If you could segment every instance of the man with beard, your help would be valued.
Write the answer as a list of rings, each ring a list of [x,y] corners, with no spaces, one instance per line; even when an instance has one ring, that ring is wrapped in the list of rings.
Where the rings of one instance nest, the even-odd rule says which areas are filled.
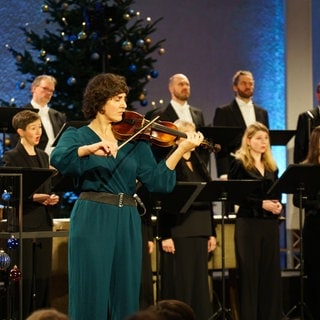
[[[213,126],[236,127],[243,129],[243,132],[237,135],[226,145],[221,145],[221,151],[216,154],[216,158],[217,174],[220,178],[227,179],[227,174],[229,170],[231,161],[232,161],[234,152],[239,148],[241,141],[242,135],[247,126],[257,121],[269,127],[268,113],[265,109],[253,103],[252,99],[254,91],[254,79],[252,73],[249,71],[242,71],[240,70],[233,76],[232,85],[235,97],[230,104],[219,107],[215,110],[215,114],[213,120]]]
[[[154,109],[146,113],[145,118],[151,120],[160,115],[159,120],[164,121],[174,122],[179,119],[195,124],[196,130],[204,125],[204,117],[201,109],[189,105],[188,100],[190,96],[190,82],[186,75],[179,73],[173,75],[169,78],[168,89],[171,96],[170,103],[164,107]],[[172,150],[172,146],[168,147],[158,147],[153,144],[152,150],[157,161],[159,161],[167,156]],[[199,147],[199,154],[205,167],[209,160],[209,154],[208,150]],[[143,268],[142,278],[143,277],[142,283],[144,283],[141,294],[145,295],[147,281],[152,281],[149,276],[146,280],[148,273],[144,265]],[[156,199],[152,198],[145,194],[142,198],[143,202],[153,201],[153,203],[157,203]],[[147,232],[143,231],[143,243],[146,244],[150,242],[150,240],[144,236]],[[145,218],[142,225],[142,229],[150,228]],[[146,259],[150,259],[150,257],[143,257]]]
[[[194,107],[189,105],[188,101],[191,92],[189,79],[183,74],[174,74],[169,78],[169,82],[168,87],[171,97],[170,103],[165,107],[155,109],[150,111],[146,113],[145,117],[150,120],[156,117],[156,116],[160,116],[159,120],[164,121],[168,121],[173,122],[179,119],[192,123],[196,126],[196,130],[200,127],[204,126],[204,117],[201,109]],[[165,156],[171,149],[171,147],[167,148],[158,148],[154,147],[153,149],[156,157],[159,160]],[[208,159],[208,155],[202,155],[200,156],[204,156],[204,160],[207,161]]]

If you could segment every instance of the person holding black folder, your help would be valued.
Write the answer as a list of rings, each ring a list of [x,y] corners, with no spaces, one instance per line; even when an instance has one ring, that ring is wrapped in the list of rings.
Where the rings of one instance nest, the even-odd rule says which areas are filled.
[[[110,73],[103,73],[97,75],[90,80],[84,92],[83,103],[83,114],[91,123],[80,128],[69,127],[63,134],[51,154],[51,163],[63,175],[73,175],[80,195],[73,207],[70,218],[69,241],[69,314],[72,320],[99,320],[104,319],[121,320],[139,310],[139,297],[142,253],[141,228],[141,220],[137,207],[137,202],[135,196],[137,179],[151,192],[170,192],[174,189],[176,178],[174,169],[184,153],[193,148],[200,145],[204,138],[200,132],[188,134],[186,138],[168,158],[157,163],[148,142],[134,139],[123,142],[114,129],[114,123],[121,123],[127,106],[126,100],[129,89],[123,76]]]
[[[232,163],[228,175],[228,179],[243,180],[261,180],[261,186],[249,194],[239,205],[235,226],[235,243],[240,283],[240,319],[251,320],[280,320],[282,316],[281,287],[280,249],[279,236],[279,224],[278,219],[282,209],[280,201],[280,195],[273,195],[267,196],[267,192],[277,179],[278,175],[278,169],[276,163],[271,154],[269,131],[266,126],[258,122],[248,126],[244,134],[240,148],[235,152],[235,159]]]
[[[23,267],[22,271],[23,287],[23,319],[25,319],[32,311],[50,306],[50,282],[52,258],[52,238],[40,238],[36,239],[23,239]],[[4,166],[9,167],[40,168],[49,168],[49,156],[42,150],[36,147],[40,140],[42,129],[40,117],[38,113],[30,110],[25,110],[16,114],[12,120],[12,125],[19,135],[20,139],[14,148],[4,153],[3,160]],[[46,181],[30,198],[23,200],[23,231],[29,232],[40,231],[52,231],[53,224],[51,210],[59,203],[59,198],[56,194],[51,194],[51,188],[50,181]]]
[[[210,303],[210,299],[208,281],[208,254],[212,252],[216,247],[216,236],[212,210],[210,202],[200,203],[195,202],[186,213],[182,213],[170,211],[170,206],[160,213],[159,226],[162,250],[161,259],[161,299],[175,299],[183,301],[192,307],[199,320],[207,320],[213,312]],[[185,153],[176,168],[177,181],[192,182],[207,182],[211,180],[207,170],[196,150],[192,150]],[[195,124],[179,119],[174,122],[180,132],[195,132]],[[177,146],[184,139],[177,140]]]
[[[314,191],[302,198],[302,207],[305,211],[305,216],[303,228],[303,237],[304,267],[306,278],[306,290],[305,294],[306,298],[306,302],[315,320],[320,320],[320,314],[320,252],[319,248],[320,238],[320,190],[314,190]],[[308,151],[306,159],[301,164],[307,164],[320,165],[320,126],[316,126],[311,133]],[[293,195],[293,202],[296,207],[300,207],[300,199],[298,194]]]

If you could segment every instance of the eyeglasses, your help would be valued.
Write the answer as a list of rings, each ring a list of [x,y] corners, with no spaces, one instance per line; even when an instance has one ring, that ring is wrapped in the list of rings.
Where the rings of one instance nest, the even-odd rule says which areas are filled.
[[[55,91],[51,89],[46,87],[38,86],[39,87],[45,91],[51,93],[53,93]]]

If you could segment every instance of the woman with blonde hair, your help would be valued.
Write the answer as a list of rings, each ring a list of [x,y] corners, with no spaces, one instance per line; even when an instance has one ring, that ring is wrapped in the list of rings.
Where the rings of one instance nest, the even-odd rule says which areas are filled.
[[[247,128],[243,136],[241,146],[236,152],[228,177],[234,180],[258,180],[262,183],[252,191],[240,202],[235,226],[235,239],[237,259],[240,279],[240,318],[248,320],[281,320],[281,279],[279,233],[278,218],[283,208],[279,201],[280,195],[269,195],[268,191],[277,179],[278,171],[276,163],[271,152],[269,131],[265,125],[256,122]]]

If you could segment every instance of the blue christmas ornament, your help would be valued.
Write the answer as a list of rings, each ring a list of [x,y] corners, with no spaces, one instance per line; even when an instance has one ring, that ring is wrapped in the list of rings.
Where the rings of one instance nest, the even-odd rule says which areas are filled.
[[[11,199],[11,193],[7,192],[7,190],[4,190],[3,194],[2,195],[2,200],[6,201],[10,201]]]
[[[137,68],[135,64],[130,64],[129,66],[129,70],[134,73],[135,72],[137,71]]]
[[[140,101],[140,105],[144,107],[148,105],[148,101],[145,99]]]
[[[15,249],[19,247],[19,240],[12,235],[11,238],[10,237],[7,241],[7,248],[10,249]]]
[[[159,74],[160,73],[156,70],[152,70],[150,74],[152,78],[157,78]]]
[[[136,46],[139,47],[143,47],[145,42],[144,41],[143,39],[138,39],[136,42]]]
[[[129,8],[128,13],[131,17],[133,17],[137,14],[136,13],[134,9],[130,9]]]
[[[70,76],[67,80],[67,84],[70,86],[72,86],[76,84],[76,79],[75,78],[71,76],[71,78]]]
[[[0,270],[4,270],[8,268],[10,266],[11,260],[9,255],[2,250],[0,250]]]
[[[95,40],[99,39],[99,37],[98,33],[94,32],[92,32],[90,36],[91,39]]]
[[[90,58],[92,59],[90,60],[99,60],[100,58],[100,57],[99,53],[95,52],[93,53],[92,53]]]
[[[73,42],[77,40],[77,36],[73,34],[71,36],[70,34],[68,38],[70,42]]]

